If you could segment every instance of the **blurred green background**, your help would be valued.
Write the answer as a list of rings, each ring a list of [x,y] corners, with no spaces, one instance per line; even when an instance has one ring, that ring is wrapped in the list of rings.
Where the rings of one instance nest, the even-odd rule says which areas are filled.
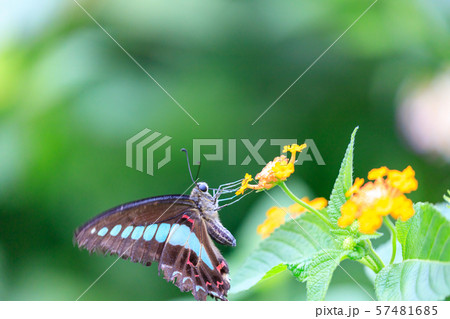
[[[237,164],[241,163],[248,154],[239,139],[297,138],[301,142],[309,138],[314,140],[326,164],[322,167],[311,161],[297,168],[289,183],[305,194],[328,197],[352,130],[359,124],[355,158],[355,175],[364,177],[371,168],[385,165],[398,170],[412,164],[419,181],[419,190],[409,196],[415,201],[440,202],[450,183],[450,107],[448,75],[450,62],[450,3],[445,0],[380,0],[254,125],[250,124],[373,2],[364,0],[238,1],[78,0],[86,9],[200,123],[198,127],[72,0],[14,1],[1,0],[0,9],[0,300],[75,300],[116,258],[90,255],[72,245],[74,229],[102,211],[124,202],[162,194],[182,193],[190,183],[185,158],[178,150],[183,146],[192,151],[192,140],[200,138],[238,139]],[[193,300],[192,295],[182,292],[157,275],[157,266],[147,267],[120,260],[83,296],[82,300]],[[221,212],[222,223],[236,235],[238,245],[234,248],[220,247],[230,264],[232,278],[247,255],[258,243],[256,228],[272,203],[263,193],[250,196]],[[125,141],[145,127],[171,137],[172,161],[151,176],[125,166]],[[229,298],[235,300],[304,300],[305,286],[286,273],[264,282],[246,293]],[[200,177],[213,186],[240,178],[247,172],[255,175],[262,167],[253,160],[246,166],[204,160]],[[370,298],[339,269],[335,274],[327,299],[366,300]],[[343,266],[373,295],[371,282],[359,264],[344,261]],[[266,143],[260,153],[267,161],[279,154],[279,148]],[[280,201],[289,202],[275,190]]]

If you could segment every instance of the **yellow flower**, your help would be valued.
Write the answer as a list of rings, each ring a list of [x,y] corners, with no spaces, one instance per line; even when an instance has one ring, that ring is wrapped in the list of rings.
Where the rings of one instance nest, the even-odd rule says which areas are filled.
[[[356,217],[358,211],[358,207],[356,203],[351,200],[349,200],[341,206],[341,216],[338,220],[338,225],[342,228],[344,228],[352,224]]]
[[[359,229],[361,233],[369,234],[373,234],[376,230],[380,228],[382,224],[382,216],[377,215],[375,212],[369,209],[365,211],[364,211],[358,220],[359,222]]]
[[[257,228],[257,233],[262,235],[263,239],[264,238],[268,237],[274,230],[280,226],[285,223],[286,213],[288,212],[291,218],[295,218],[307,210],[304,207],[297,203],[295,203],[287,208],[273,207],[268,210],[266,214],[267,216],[266,220]],[[302,201],[317,209],[321,209],[327,206],[328,202],[325,198],[316,198],[311,201],[309,201],[308,197],[303,197]]]
[[[242,182],[241,188],[236,192],[236,195],[242,195],[246,189],[252,189],[256,190],[269,189],[273,187],[279,183],[285,181],[295,170],[294,166],[296,158],[296,153],[301,151],[307,147],[305,143],[299,146],[300,145],[294,144],[292,145],[288,145],[284,147],[283,152],[291,151],[291,158],[289,159],[284,155],[279,156],[274,158],[274,160],[267,163],[265,167],[255,176],[255,180],[257,180],[259,184],[248,184],[253,179],[247,179],[247,175],[251,177],[248,173]]]
[[[379,178],[382,178],[387,175],[389,170],[387,167],[383,166],[383,167],[375,169],[372,169],[368,174],[368,179],[371,180],[375,180]]]
[[[256,180],[258,180],[258,185],[255,185],[253,189],[269,189],[276,185],[280,180],[276,175],[283,177],[287,175],[283,173],[286,170],[289,163],[288,159],[283,155],[280,156],[273,159],[275,160],[269,162],[255,177]]]
[[[368,180],[375,180],[362,185],[364,180],[357,178],[354,184],[346,194],[347,197],[351,196],[349,200],[341,207],[341,216],[338,221],[338,225],[343,228],[348,226],[358,219],[360,233],[371,234],[381,227],[383,216],[391,215],[395,219],[399,218],[405,221],[414,215],[413,202],[403,194],[417,189],[418,183],[416,179],[414,170],[409,166],[401,172],[396,170],[390,170],[386,167],[371,170],[368,175]]]
[[[350,197],[352,195],[357,192],[364,183],[364,179],[362,178],[356,178],[354,183],[351,187],[345,194],[346,197]]]
[[[240,195],[244,193],[245,189],[249,188],[248,187],[248,183],[253,180],[252,176],[250,174],[246,173],[244,180],[242,182],[241,186],[237,192],[236,191],[236,195]]]
[[[274,230],[280,226],[285,223],[285,212],[282,208],[278,207],[271,207],[266,213],[267,218],[266,219],[262,224],[258,226],[257,231],[257,233],[261,235],[263,238],[267,238]]]
[[[303,201],[314,208],[319,210],[324,208],[326,207],[328,203],[326,199],[322,197],[313,199],[310,202],[308,197],[303,197],[301,200]],[[298,216],[302,213],[306,211],[306,208],[297,203],[295,203],[288,207],[288,211],[290,212],[290,216],[294,218]]]
[[[288,163],[285,165],[281,164],[280,162],[276,162],[272,170],[276,179],[280,181],[286,180],[294,171],[294,163]]]
[[[402,194],[401,196],[397,197],[394,202],[393,205],[393,210],[391,214],[393,218],[397,219],[399,218],[404,221],[405,221],[412,217],[414,214],[413,204],[412,201]]]
[[[387,179],[389,184],[394,187],[398,189],[403,193],[409,193],[418,189],[418,183],[415,177],[415,172],[410,165],[401,172],[397,170],[389,170]]]
[[[299,152],[301,152],[308,146],[305,144],[300,145],[294,144],[290,145],[288,145],[284,146],[283,151],[283,153],[291,152],[292,156],[291,157],[291,162],[295,162],[296,153]]]

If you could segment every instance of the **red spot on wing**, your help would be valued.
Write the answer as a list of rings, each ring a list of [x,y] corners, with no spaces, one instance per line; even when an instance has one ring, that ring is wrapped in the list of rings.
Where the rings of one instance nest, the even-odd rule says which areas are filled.
[[[188,265],[190,265],[194,267],[194,264],[191,262],[190,262],[189,258],[186,263]]]
[[[193,230],[194,224],[194,220],[187,215],[185,214],[183,214],[182,218],[186,219],[188,222],[192,223],[191,230]]]
[[[223,261],[215,268],[219,271],[220,273],[220,271],[225,265],[225,261]]]
[[[217,283],[217,288],[219,288],[219,285],[223,285],[225,283],[223,281],[219,282],[220,281],[215,282]]]
[[[212,284],[210,282],[206,281],[206,285],[204,286],[208,286],[208,285],[212,286]]]
[[[186,263],[188,265],[192,265],[190,266],[194,267],[194,265],[190,260],[190,251],[189,251]]]
[[[189,216],[185,214],[181,217],[188,220],[186,221],[192,222],[190,223],[194,224],[194,220],[189,217]]]

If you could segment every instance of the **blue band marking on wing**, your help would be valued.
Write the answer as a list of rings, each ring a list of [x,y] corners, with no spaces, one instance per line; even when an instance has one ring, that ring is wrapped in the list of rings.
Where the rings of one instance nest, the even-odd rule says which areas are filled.
[[[204,263],[211,269],[214,269],[210,259],[204,247],[205,246],[201,246],[201,258]]]
[[[133,226],[129,226],[125,228],[121,235],[122,238],[127,238],[129,236],[133,229]]]
[[[197,237],[194,232],[192,232],[189,237],[188,244],[187,244],[192,251],[198,256],[200,256],[200,252],[201,246],[199,241]]]
[[[137,226],[134,230],[131,236],[132,239],[137,240],[141,237],[145,227],[143,226]]]
[[[170,239],[171,239],[173,235],[180,226],[179,224],[173,224],[171,227],[169,234],[167,238],[168,241],[170,241]]]
[[[121,225],[115,225],[111,231],[110,234],[111,236],[115,236],[118,235],[122,227]]]
[[[209,292],[209,293],[217,297],[219,297],[219,296],[216,292],[212,291]]]
[[[197,290],[202,289],[204,291],[206,291],[202,286],[198,285],[196,287],[196,291],[199,291]]]
[[[107,234],[108,230],[108,229],[107,227],[103,227],[98,233],[99,236],[105,236]]]
[[[144,240],[148,241],[152,240],[153,237],[158,227],[158,225],[157,224],[153,224],[149,226],[148,225],[144,233],[143,238]]]
[[[161,224],[160,224],[157,232],[155,238],[155,240],[161,243],[165,241],[169,232],[171,226],[169,225],[171,224],[163,223]]]
[[[188,226],[184,225],[179,225],[175,224],[172,228],[171,235],[169,238],[169,244],[174,245],[182,245],[184,246],[188,239],[190,235],[190,230]],[[174,227],[177,226],[179,227]]]

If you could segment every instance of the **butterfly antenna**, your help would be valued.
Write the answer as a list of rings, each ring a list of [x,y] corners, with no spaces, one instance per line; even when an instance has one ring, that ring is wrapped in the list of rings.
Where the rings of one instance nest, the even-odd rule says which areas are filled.
[[[201,165],[201,161],[199,161],[197,165],[198,165],[198,168],[197,173],[195,179],[196,181],[198,179],[200,171]]]
[[[192,181],[194,184],[196,183],[194,179],[193,180],[193,175],[192,175],[190,163],[189,159],[188,152],[185,148],[183,148],[179,151],[185,152],[188,166],[188,170]]]

